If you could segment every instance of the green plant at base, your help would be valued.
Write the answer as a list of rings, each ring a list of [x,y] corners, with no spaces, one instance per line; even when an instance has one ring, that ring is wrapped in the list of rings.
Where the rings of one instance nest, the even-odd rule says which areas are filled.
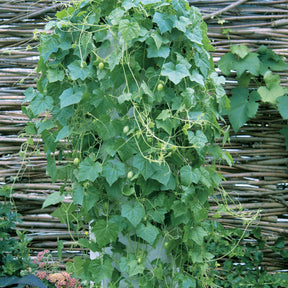
[[[280,76],[277,74],[273,74],[273,72],[287,70],[288,66],[279,55],[275,54],[272,50],[262,46],[255,52],[250,52],[247,46],[243,45],[231,45],[231,52],[226,53],[218,62],[218,66],[224,75],[229,76],[232,70],[236,71],[236,77],[239,86],[231,90],[232,97],[230,98],[231,102],[231,108],[228,113],[229,119],[235,132],[236,132],[250,119],[255,117],[260,103],[268,103],[277,107],[283,119],[288,120],[288,89],[280,85]],[[286,136],[288,140],[288,126],[280,131]],[[250,88],[256,86],[256,88],[252,89]],[[288,150],[288,141],[286,141],[287,145]]]
[[[0,269],[0,277],[11,275],[16,276],[24,276],[21,274],[29,273],[30,268],[32,264],[29,255],[29,250],[27,246],[30,241],[25,234],[26,233],[16,230],[16,223],[21,221],[20,215],[16,212],[15,207],[12,203],[10,197],[11,197],[10,188],[6,187],[2,187],[0,191],[0,196],[4,198],[3,204],[0,201]],[[18,235],[18,239],[14,237]]]
[[[4,277],[0,277],[0,287],[14,287],[14,285],[17,285],[18,288],[26,287],[31,286],[29,287],[47,288],[44,283],[40,280],[34,275],[26,275],[22,277],[21,278],[16,276]]]
[[[288,276],[286,272],[278,273],[268,273],[265,266],[264,255],[263,251],[268,249],[274,252],[276,256],[274,255],[276,261],[282,258],[283,264],[288,260],[288,254],[285,245],[285,241],[284,237],[280,237],[274,241],[273,245],[267,243],[266,239],[263,236],[260,228],[255,228],[250,231],[245,231],[244,236],[242,229],[225,229],[219,222],[214,224],[218,226],[216,231],[222,235],[222,238],[213,238],[217,241],[210,241],[209,250],[213,252],[217,258],[219,255],[219,259],[215,259],[212,265],[216,268],[211,272],[215,280],[216,287],[227,288],[255,287],[260,288],[288,288]],[[237,247],[231,254],[231,246]],[[237,242],[239,238],[242,239],[240,246]],[[222,255],[228,255],[223,259]]]
[[[92,235],[97,239],[79,239],[78,244],[98,254],[95,259],[74,258],[74,262],[66,265],[69,270],[87,281],[93,281],[96,286],[105,283],[105,287],[203,287],[213,285],[213,279],[209,278],[209,262],[214,257],[207,245],[211,224],[208,220],[208,197],[223,179],[216,171],[214,165],[204,165],[207,156],[232,162],[231,156],[215,143],[217,138],[223,136],[225,143],[229,134],[217,124],[222,112],[229,108],[229,101],[222,86],[224,78],[218,77],[214,69],[206,27],[197,8],[189,6],[186,1],[142,0],[78,1],[72,6],[57,13],[57,19],[48,23],[46,27],[54,32],[40,34],[40,58],[37,71],[41,73],[36,90],[29,88],[25,93],[25,100],[31,103],[22,109],[31,119],[30,124],[44,140],[48,163],[47,172],[53,181],[60,179],[66,181],[61,191],[51,195],[45,202],[45,206],[57,203],[68,193],[72,194],[73,204],[64,203],[52,214],[62,221],[77,229],[83,218],[85,226],[90,223]],[[61,151],[61,157],[55,158],[55,150]]]

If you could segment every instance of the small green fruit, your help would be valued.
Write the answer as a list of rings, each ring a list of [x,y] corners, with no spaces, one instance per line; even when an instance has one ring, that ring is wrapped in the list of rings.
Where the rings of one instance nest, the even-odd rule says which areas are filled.
[[[77,166],[78,165],[80,161],[79,158],[76,157],[75,159],[74,157],[73,164]]]
[[[128,133],[130,129],[129,130],[129,126],[125,126],[123,129],[123,133],[126,134]]]
[[[130,179],[133,177],[133,172],[131,171],[130,170],[127,174],[127,178]]]
[[[140,257],[137,259],[137,263],[140,264],[142,263],[142,258]]]
[[[164,244],[164,248],[167,249],[169,245],[169,242],[165,242]]]
[[[101,61],[98,65],[98,69],[101,70],[105,69],[104,68],[104,63],[102,62]]]
[[[159,83],[157,87],[158,92],[161,92],[162,91],[164,87],[162,83]]]

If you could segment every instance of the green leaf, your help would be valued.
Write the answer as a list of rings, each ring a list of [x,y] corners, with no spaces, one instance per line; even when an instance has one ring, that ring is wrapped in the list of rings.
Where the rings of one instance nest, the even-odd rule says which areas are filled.
[[[119,29],[123,38],[125,42],[129,42],[139,37],[140,32],[140,28],[139,24],[135,21],[129,21],[128,19],[124,19],[119,22]]]
[[[208,141],[207,137],[206,136],[203,131],[197,129],[196,134],[194,132],[190,131],[188,131],[188,139],[190,144],[193,144],[196,149],[201,149],[205,146]]]
[[[160,30],[161,34],[162,34],[168,31],[171,32],[171,31],[174,26],[175,21],[176,23],[177,18],[176,16],[167,14],[168,13],[163,13],[156,12],[154,15],[153,20],[158,26]]]
[[[120,104],[122,104],[126,101],[131,101],[131,93],[127,93],[123,92],[123,94],[121,94],[118,98],[119,105]]]
[[[196,52],[195,55],[195,62],[196,66],[200,69],[201,72],[204,77],[208,77],[208,74],[211,67],[210,64],[210,57],[206,56],[208,55],[202,52],[204,51],[201,51],[201,53]]]
[[[38,93],[37,93],[36,97],[32,100],[30,106],[29,106],[33,114],[37,116],[42,113],[46,112],[47,111],[51,111],[53,108],[53,104],[54,102],[52,97],[48,96],[43,96],[42,94]]]
[[[27,102],[29,102],[35,98],[37,96],[39,95],[37,94],[41,94],[40,93],[36,91],[33,87],[31,87],[27,88],[24,92],[24,96],[25,95],[24,99],[22,103],[23,104]]]
[[[143,206],[139,202],[135,201],[131,201],[122,205],[121,212],[121,216],[125,217],[131,224],[135,227],[139,224],[145,215],[145,210]]]
[[[192,228],[191,237],[191,239],[196,243],[201,246],[204,242],[203,238],[209,234],[200,226],[196,226],[198,227]]]
[[[285,94],[285,92],[283,88],[279,85],[275,84],[277,85],[273,85],[269,90],[267,87],[262,86],[257,89],[257,91],[259,94],[263,102],[267,102],[273,104],[277,104],[277,99]]]
[[[269,69],[264,75],[264,80],[267,87],[269,89],[273,88],[275,86],[280,86],[280,80],[281,82],[280,75],[278,74],[273,74]]]
[[[42,34],[40,38],[41,43],[40,48],[40,55],[43,59],[45,63],[49,58],[52,53],[57,52],[59,43],[58,37],[56,35]]]
[[[88,67],[86,62],[81,62],[80,60],[76,60],[67,66],[70,73],[71,77],[72,80],[76,80],[78,79],[85,80],[90,74],[90,68]]]
[[[181,17],[175,21],[174,26],[174,27],[180,31],[184,32],[185,33],[187,29],[187,25],[188,26],[191,24],[191,20],[188,18],[183,16],[179,16]],[[192,34],[190,30],[188,30],[191,34]],[[189,37],[188,38],[191,40]]]
[[[187,186],[191,185],[194,179],[195,175],[194,176],[192,170],[191,166],[188,165],[183,167],[180,170],[180,174],[181,184],[185,186]]]
[[[49,82],[51,83],[59,81],[61,81],[64,79],[64,75],[65,77],[64,71],[60,70],[59,72],[59,69],[53,69],[51,68],[47,70],[47,77]]]
[[[111,242],[116,240],[118,236],[118,226],[114,223],[110,223],[105,220],[99,219],[101,220],[95,220],[96,223],[94,225],[91,231],[95,235],[96,241],[100,248],[104,247]]]
[[[165,208],[157,207],[158,208],[153,208],[147,211],[147,215],[148,214],[150,218],[151,216],[152,221],[154,221],[161,224],[164,224],[165,216],[167,214],[167,210]]]
[[[129,274],[128,272],[129,277],[130,277],[134,276],[138,274],[142,274],[145,268],[143,264],[138,264],[137,260],[133,260],[128,263],[129,269]]]
[[[104,261],[101,259],[96,259],[98,258],[91,260],[90,264],[89,262],[89,267],[88,269],[91,274],[92,276],[93,274],[93,282],[97,282],[94,284],[99,284],[106,279],[112,279],[113,267],[110,259],[105,259]]]
[[[52,119],[46,119],[42,120],[36,123],[36,127],[37,127],[38,134],[41,134],[44,130],[48,130],[52,129],[55,125]]]
[[[80,256],[76,256],[73,258],[73,262],[67,262],[66,266],[67,270],[68,273],[72,273],[76,275],[81,275],[84,271],[84,264],[85,260]]]
[[[88,180],[92,182],[94,182],[98,177],[102,170],[101,164],[98,162],[93,161],[91,158],[87,157],[85,160],[80,163],[79,167],[79,171],[76,177],[77,177],[78,181],[83,181]]]
[[[145,226],[142,222],[137,228],[136,231],[137,236],[141,238],[151,245],[153,245],[156,239],[159,234],[159,231],[157,227],[148,222]]]
[[[43,141],[45,144],[45,149],[47,154],[55,152],[56,146],[57,148],[57,143],[55,141],[56,137],[53,134],[46,130],[45,129],[42,133],[42,137]]]
[[[175,65],[174,63],[170,62],[164,64],[161,73],[162,76],[167,76],[173,83],[177,85],[178,84],[182,81],[181,80],[188,76],[190,76],[190,73],[186,66],[182,64],[179,64]]]
[[[125,13],[125,10],[119,7],[118,7],[114,9],[107,18],[111,21],[112,25],[118,25],[120,20],[121,20]]]
[[[124,0],[122,4],[122,6],[125,10],[129,10],[134,7],[137,7],[139,4],[139,0],[138,0],[131,2],[131,0]]]
[[[233,65],[233,69],[237,71],[237,77],[240,77],[243,73],[247,71],[251,73],[252,75],[257,76],[259,75],[260,71],[260,61],[257,53],[250,53],[244,58],[234,62]]]
[[[97,189],[95,187],[91,186],[89,186],[87,190],[85,192],[85,196],[83,200],[83,206],[85,206],[86,211],[88,211],[97,203],[99,199],[99,195]]]
[[[280,113],[283,119],[288,119],[288,96],[286,95],[282,96],[281,96],[277,98],[277,106]]]
[[[152,174],[151,178],[155,180],[156,180],[162,184],[166,186],[168,183],[170,179],[171,175],[171,171],[168,165],[166,164],[160,163],[162,164],[155,164],[153,165],[154,169],[155,172]]]
[[[55,192],[51,194],[47,196],[47,197],[44,202],[42,206],[42,208],[48,207],[48,206],[57,204],[63,201],[65,197],[63,194],[62,196],[60,192]]]
[[[228,114],[229,118],[230,121],[234,131],[237,132],[248,120],[256,115],[259,105],[260,104],[256,102],[259,100],[259,96],[256,92],[252,92],[250,95],[248,88],[241,87],[237,87],[237,88],[232,89],[231,94],[232,92],[232,96],[230,99],[230,110]]]
[[[210,188],[212,185],[212,180],[209,173],[205,168],[206,167],[201,166],[199,169],[200,173],[200,180],[206,187]],[[198,198],[200,202],[201,200],[202,195],[204,200],[204,203],[207,199],[204,193],[202,193],[201,196],[199,194]],[[206,192],[209,192],[207,189]]]
[[[278,71],[282,71],[286,69],[287,69],[288,65],[284,62],[280,56],[281,55],[277,55],[272,49],[268,49],[266,46],[262,45],[257,51],[258,55],[259,53],[259,58],[261,62],[261,66],[260,71],[262,76],[263,75],[265,74],[267,70]]]
[[[62,223],[67,224],[76,220],[77,220],[75,215],[74,212],[79,209],[78,208],[77,206],[71,203],[62,203],[60,207],[61,208],[56,209],[51,215],[54,217],[57,217],[60,221]]]
[[[240,57],[242,59],[246,57],[249,53],[249,50],[247,46],[242,44],[240,45],[232,45],[231,48],[231,52],[236,55]]]
[[[185,215],[189,214],[187,212],[187,208],[185,204],[179,200],[175,200],[173,204],[172,209],[174,212],[174,216],[177,217],[184,215]]]
[[[204,79],[202,75],[196,70],[193,70],[190,76],[190,80],[195,82],[199,84],[203,87],[205,86]],[[187,89],[189,89],[188,87]]]
[[[70,106],[70,105],[79,103],[82,98],[82,97],[84,94],[84,89],[81,87],[76,87],[72,88],[69,88],[63,91],[63,92],[60,96],[60,105],[62,110],[65,107]]]
[[[154,40],[150,38],[146,41],[148,45],[147,53],[147,57],[150,58],[155,58],[160,57],[165,59],[169,56],[170,52],[170,48],[167,46],[162,46],[158,48]]]
[[[186,3],[185,1],[173,0],[172,1],[172,7],[174,8],[178,15],[185,14],[186,14]],[[182,17],[184,16],[180,16],[180,18]]]
[[[170,118],[171,116],[171,111],[168,109],[164,109],[166,110],[162,110],[162,112],[158,115],[156,119],[164,120],[164,121]]]
[[[70,136],[71,135],[73,131],[73,127],[65,126],[58,132],[56,139],[55,138],[55,142],[57,142],[65,138]]]
[[[201,31],[200,27],[196,26],[192,31],[189,29],[186,30],[184,35],[188,38],[191,42],[196,43],[199,45],[203,45],[202,41],[203,39],[202,35],[202,31]]]
[[[188,275],[184,275],[181,273],[177,273],[175,278],[177,281],[181,281],[181,285],[180,283],[179,288],[195,288],[197,287],[197,283],[196,279],[192,278]]]
[[[225,76],[229,75],[231,70],[236,70],[237,74],[237,78],[240,78],[244,73],[248,72],[255,76],[258,76],[260,72],[260,61],[257,53],[250,53],[246,55],[243,59],[241,58],[238,59],[230,52],[221,57],[221,58],[218,63],[219,68]],[[241,55],[242,55],[246,54],[243,51]]]
[[[232,69],[234,61],[236,60],[235,56],[230,52],[224,54],[218,62],[218,64],[217,62],[218,67],[225,76],[229,76],[230,73]]]
[[[139,1],[145,5],[154,4],[161,2],[161,0],[141,0]]]
[[[53,184],[57,179],[57,169],[55,159],[55,157],[51,156],[51,154],[50,153],[47,157],[47,164],[46,171],[47,175],[51,177],[51,180]]]
[[[73,183],[72,186],[72,193],[73,193],[72,195],[73,201],[75,204],[82,205],[84,196],[84,191],[82,185],[79,183]]]
[[[103,175],[110,186],[118,180],[118,178],[125,175],[125,166],[123,163],[116,159],[112,160],[108,161],[110,162],[106,162],[103,164],[103,168],[102,175]]]
[[[167,39],[162,37],[156,30],[153,30],[151,34],[151,38],[149,38],[146,42],[149,46],[149,44],[151,41],[153,39],[157,49],[159,50],[163,43],[165,44],[169,43],[169,39],[167,42]]]
[[[153,164],[148,161],[150,160],[145,159],[141,154],[137,154],[139,155],[134,156],[133,163],[133,167],[137,168],[144,178],[146,180],[151,177],[154,173],[155,172],[155,168]]]
[[[179,125],[179,120],[177,119],[169,118],[171,119],[161,120],[156,120],[156,124],[157,128],[161,128],[165,131],[170,135],[172,135],[172,130],[177,128]]]

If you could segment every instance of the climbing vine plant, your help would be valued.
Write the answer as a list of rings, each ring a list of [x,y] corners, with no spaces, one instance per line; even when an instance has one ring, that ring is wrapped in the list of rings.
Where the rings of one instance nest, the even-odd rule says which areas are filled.
[[[22,108],[31,120],[25,131],[41,135],[47,156],[47,172],[53,181],[60,179],[65,183],[61,189],[47,198],[43,206],[59,203],[67,194],[72,195],[73,204],[64,203],[52,214],[76,229],[90,225],[92,239],[80,239],[78,244],[98,254],[95,259],[75,258],[73,264],[68,264],[68,270],[78,274],[83,279],[105,287],[212,287],[213,279],[209,278],[210,263],[215,255],[208,248],[211,231],[216,229],[208,219],[208,198],[223,179],[215,170],[214,164],[204,165],[206,156],[216,160],[223,159],[231,163],[231,157],[214,142],[221,136],[226,141],[229,134],[218,125],[222,113],[230,107],[222,85],[225,79],[215,74],[206,28],[198,9],[181,0],[109,0],[79,1],[57,13],[57,19],[47,23],[47,32],[40,34],[40,58],[37,70],[40,74],[36,89],[30,88],[25,92],[25,100],[30,105]]]
[[[231,51],[222,56],[217,65],[225,76],[229,76],[232,71],[236,71],[236,79],[239,85],[231,90],[231,108],[228,113],[228,116],[234,131],[236,132],[250,119],[256,116],[260,103],[265,103],[273,106],[277,109],[284,120],[288,120],[288,88],[281,85],[279,72],[287,70],[288,66],[279,55],[275,54],[272,50],[262,45],[256,52],[251,52],[247,46],[243,45],[231,45]],[[288,148],[288,126],[280,131],[286,136],[286,145]]]

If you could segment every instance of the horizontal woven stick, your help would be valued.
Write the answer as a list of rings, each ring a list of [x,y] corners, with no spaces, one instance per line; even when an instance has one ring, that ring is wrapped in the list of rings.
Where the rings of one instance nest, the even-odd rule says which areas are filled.
[[[257,191],[259,192],[255,191],[252,192],[250,187],[250,189],[246,189],[248,190],[244,192],[242,191],[234,191],[236,190],[231,191],[227,191],[230,197],[234,196],[237,197],[246,197],[250,199],[250,197],[256,196],[259,197],[265,197],[271,195],[281,195],[283,194],[283,190],[273,191],[265,192]]]
[[[3,25],[5,25],[17,22],[18,21],[25,20],[23,19],[28,19],[33,17],[37,17],[41,15],[48,13],[46,12],[54,11],[58,8],[60,8],[62,4],[57,4],[50,6],[33,12],[22,15],[24,16],[19,15],[18,17],[14,17],[10,19],[6,20],[0,23]]]
[[[60,228],[67,229],[67,225],[62,223],[58,223],[52,222],[54,223],[49,222],[29,221],[31,222],[24,221],[23,222],[17,223],[16,224],[17,227],[27,227],[32,228],[32,229],[37,227],[42,228],[51,227],[51,229],[55,229],[54,228],[58,229]]]
[[[241,165],[239,164],[234,164],[233,167],[248,171],[272,171],[276,172],[277,171],[281,171],[286,172],[287,170],[286,166],[267,166],[246,164]]]
[[[239,208],[239,206],[243,209],[254,209],[252,210],[259,209],[263,209],[263,210],[267,208],[282,208],[283,206],[284,205],[279,203],[273,202],[269,203],[247,203],[239,205],[230,205],[229,204],[227,208],[231,210],[238,210]],[[217,207],[210,207],[210,210],[217,210]]]
[[[243,220],[239,219],[221,219],[221,218],[217,221],[221,222],[230,223],[240,224],[243,225]],[[262,226],[262,227],[266,226],[271,227],[271,222],[259,221],[253,221],[252,224],[252,226]],[[288,221],[287,219],[287,223],[283,223],[279,222],[277,223],[273,222],[273,226],[274,228],[276,227],[277,229],[282,228],[284,229],[285,227],[287,230],[288,226]]]
[[[281,208],[265,209],[267,208],[261,210],[260,216],[263,217],[270,217],[275,216],[282,217],[283,215],[283,214],[287,213],[287,208],[285,207],[286,208]],[[213,212],[209,212],[209,217],[212,218],[215,214],[215,210],[219,209],[218,208],[218,206],[214,207],[210,206],[210,210],[213,210]],[[228,214],[228,216],[224,213],[218,213],[220,214],[222,218],[231,218]],[[239,213],[241,212],[236,212]],[[253,212],[252,210],[251,212]]]
[[[50,233],[46,233],[43,235],[27,235],[28,238],[32,238],[34,240],[32,241],[47,240],[52,240],[71,239],[71,235],[73,237],[78,237],[82,235],[86,235],[83,233],[77,233],[73,232],[69,233],[65,232],[59,233],[54,233],[51,231]]]
[[[231,173],[227,174],[223,173],[223,176],[227,179],[232,178],[253,177],[251,178],[260,177],[272,177],[283,178],[288,179],[288,175],[287,173],[273,172],[247,172],[243,173],[234,173],[236,174]]]
[[[58,243],[54,241],[55,242],[47,242],[49,241],[42,243],[34,243],[32,247],[41,248],[43,249],[44,247],[47,248],[56,248],[58,247]],[[77,242],[71,241],[63,241],[63,246],[66,247],[73,247],[73,253],[74,251],[76,252],[78,251],[83,252],[83,248],[77,248],[76,246]]]
[[[23,183],[17,183],[12,186],[13,190],[24,189],[28,189],[28,188],[32,189],[36,189],[53,190],[57,190],[61,187],[60,186],[53,184],[48,184],[50,185],[45,184],[41,184]],[[19,197],[22,195],[14,193],[13,196],[15,197]]]

